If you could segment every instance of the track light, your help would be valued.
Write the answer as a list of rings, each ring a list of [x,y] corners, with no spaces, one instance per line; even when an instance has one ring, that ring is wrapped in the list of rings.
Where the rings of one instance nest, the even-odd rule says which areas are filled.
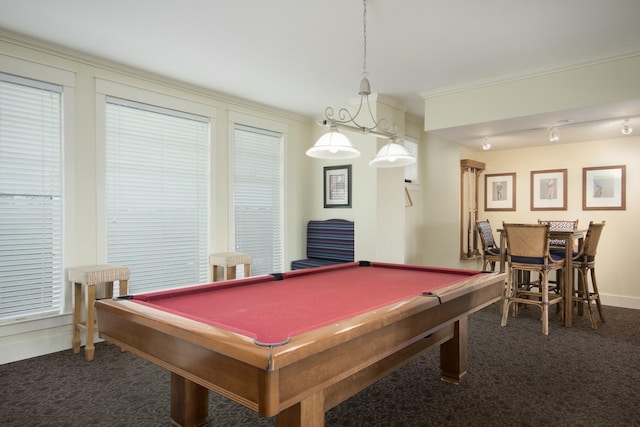
[[[540,132],[539,136],[543,137],[545,131],[547,134],[551,143],[556,143],[560,141],[559,128],[594,125],[592,124],[608,122],[613,126],[608,127],[609,130],[615,130],[617,125],[621,125],[620,129],[622,135],[628,135],[632,134],[633,130],[630,123],[631,119],[639,118],[640,114],[635,115],[612,117],[580,121],[575,121],[568,119],[558,121],[550,124],[532,128],[512,130],[485,135],[477,136],[482,139],[482,145],[483,150],[488,150],[492,147],[488,139],[523,133],[527,133]],[[575,139],[568,135],[569,141]],[[565,139],[568,137],[565,134]],[[608,136],[613,138],[613,135]]]

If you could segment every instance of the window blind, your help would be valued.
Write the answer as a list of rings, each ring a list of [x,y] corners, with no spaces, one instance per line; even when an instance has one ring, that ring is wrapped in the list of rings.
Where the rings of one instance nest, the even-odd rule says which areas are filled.
[[[63,279],[62,264],[62,132],[61,103],[62,87],[0,73],[0,320],[15,320],[60,312]]]
[[[252,254],[252,275],[268,274],[283,271],[284,259],[283,251],[282,202],[283,185],[282,178],[282,134],[275,132],[236,124],[234,134],[234,200],[235,222],[235,251]]]
[[[185,113],[107,96],[106,115],[106,194],[107,218],[107,262],[127,266],[131,269],[130,292],[135,293],[201,283],[208,281],[209,133],[209,119]]]
[[[418,162],[414,163],[406,166],[405,165],[404,174],[405,181],[412,182],[417,182],[418,178]],[[411,155],[418,160],[418,144],[414,139],[405,138],[404,142],[404,146]]]

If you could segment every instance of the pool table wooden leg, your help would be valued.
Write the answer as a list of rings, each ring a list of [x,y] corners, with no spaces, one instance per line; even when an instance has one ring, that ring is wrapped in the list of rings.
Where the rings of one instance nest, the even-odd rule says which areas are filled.
[[[287,409],[276,416],[276,427],[320,427],[324,426],[324,418],[325,414],[324,407],[324,393],[321,391]]]
[[[172,426],[189,427],[195,427],[206,426],[208,423],[208,396],[209,390],[173,372],[171,374],[171,412]]]
[[[455,383],[459,383],[467,373],[468,363],[467,329],[468,321],[467,317],[463,317],[454,323],[454,336],[449,340],[440,345],[440,353],[441,377],[444,381]]]

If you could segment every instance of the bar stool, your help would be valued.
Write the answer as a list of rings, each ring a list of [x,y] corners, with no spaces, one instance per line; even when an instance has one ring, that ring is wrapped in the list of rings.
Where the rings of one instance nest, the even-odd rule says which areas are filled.
[[[223,267],[223,280],[231,280],[236,278],[236,265],[244,265],[244,277],[249,277],[251,274],[251,270],[252,256],[248,254],[233,252],[225,252],[223,253],[219,253],[211,254],[209,258],[209,263],[212,268],[211,272],[213,282],[217,281],[219,267]]]
[[[94,304],[96,297],[96,284],[106,283],[106,298],[113,298],[114,281],[119,283],[119,295],[126,295],[128,291],[128,281],[130,277],[130,269],[124,266],[104,264],[71,268],[67,269],[68,280],[73,283],[74,288],[73,299],[73,334],[72,345],[74,353],[79,353],[81,345],[80,331],[84,329],[86,338],[85,349],[85,356],[88,361],[93,360],[95,348],[94,343],[94,334],[97,329],[95,321]],[[86,295],[86,306],[85,321],[82,320],[83,289]]]

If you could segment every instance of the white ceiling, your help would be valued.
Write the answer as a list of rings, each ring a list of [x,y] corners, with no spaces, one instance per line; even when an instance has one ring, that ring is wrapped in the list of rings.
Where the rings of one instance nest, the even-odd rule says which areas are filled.
[[[358,0],[180,0],[0,0],[0,27],[15,32],[221,92],[318,118],[327,106],[340,107],[357,96],[363,66],[362,2]],[[611,57],[640,53],[640,0],[369,0],[367,8],[367,68],[373,91],[397,99],[413,114],[422,117],[425,104],[420,94],[447,88],[558,69]],[[548,115],[445,130],[440,134],[460,143],[477,145],[481,135],[544,127],[562,120],[577,122],[609,117],[640,115],[640,100],[565,113],[561,116]],[[533,131],[492,138],[493,148],[507,148],[521,136],[530,144],[549,143],[546,131]],[[585,136],[571,136],[575,132],[584,132],[584,126],[568,126],[561,130],[562,141],[601,138],[595,127]],[[630,122],[640,132],[640,116]],[[615,124],[615,136],[620,136],[620,123]],[[603,121],[596,128],[607,127]]]

